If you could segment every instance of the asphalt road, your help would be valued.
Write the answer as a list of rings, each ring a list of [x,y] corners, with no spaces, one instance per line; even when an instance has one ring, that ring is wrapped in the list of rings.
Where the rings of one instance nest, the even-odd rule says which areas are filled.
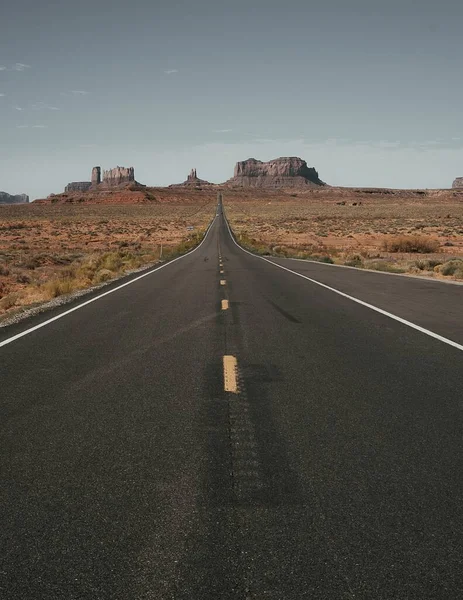
[[[195,252],[0,347],[0,442],[1,452],[0,559],[0,598],[17,600],[154,599],[199,600],[236,599],[459,599],[463,597],[463,350],[240,250],[234,242],[220,213],[202,245]],[[284,265],[459,344],[463,342],[463,287],[281,260]],[[0,332],[0,343],[69,310],[69,305]],[[225,375],[237,391],[224,391],[224,355],[236,358],[238,369]]]

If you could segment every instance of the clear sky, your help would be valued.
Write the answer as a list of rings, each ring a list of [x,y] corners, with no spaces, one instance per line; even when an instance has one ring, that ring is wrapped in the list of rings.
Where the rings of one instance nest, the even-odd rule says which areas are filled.
[[[321,178],[331,185],[407,187],[450,187],[455,176],[463,176],[463,114],[462,39],[463,2],[457,0],[356,0],[130,0],[15,0],[2,9],[0,28],[0,191],[26,193],[35,198],[62,191],[66,182],[89,180],[92,166],[134,166],[136,179],[150,186],[182,182],[194,166],[201,178],[220,183],[233,175],[234,162],[251,157],[267,160],[281,156],[300,156],[318,169]]]

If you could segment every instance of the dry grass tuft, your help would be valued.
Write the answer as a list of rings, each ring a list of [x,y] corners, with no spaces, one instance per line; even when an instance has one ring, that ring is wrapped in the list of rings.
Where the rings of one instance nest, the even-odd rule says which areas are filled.
[[[83,206],[55,205],[13,205],[0,207],[0,319],[6,313],[109,281],[126,273],[155,263],[161,259],[165,260],[183,253],[195,246],[202,237],[206,226],[212,218],[215,208],[215,196],[213,202],[204,198],[191,198],[195,204],[181,205],[171,205],[158,203],[149,205],[87,205]]]

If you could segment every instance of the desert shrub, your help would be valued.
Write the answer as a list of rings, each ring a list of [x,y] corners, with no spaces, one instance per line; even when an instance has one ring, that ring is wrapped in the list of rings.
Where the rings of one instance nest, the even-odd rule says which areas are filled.
[[[6,266],[2,265],[0,265],[0,276],[8,276],[10,272],[8,268]]]
[[[19,229],[23,229],[27,228],[27,224],[23,223],[15,223],[11,224],[5,225],[0,226],[0,231],[10,231]]]
[[[51,264],[59,265],[63,265],[68,264],[71,262],[71,258],[67,255],[50,255],[49,258],[48,258]]]
[[[104,270],[108,270],[114,272],[118,272],[121,268],[123,264],[123,258],[120,252],[111,252],[104,254],[100,257],[99,264],[100,268]]]
[[[13,292],[3,297],[0,301],[0,309],[4,310],[8,310],[16,305],[19,299],[19,295],[17,292]]]
[[[115,276],[114,272],[108,269],[100,269],[95,275],[93,279],[93,283],[98,284],[107,281],[111,279]]]
[[[455,275],[458,271],[463,272],[463,259],[454,259],[441,264],[438,268],[438,270],[442,275],[447,276]]]
[[[357,255],[350,256],[345,259],[344,264],[344,265],[349,266],[360,268],[363,266],[363,261],[361,256],[357,254]]]
[[[21,265],[30,270],[33,270],[39,266],[40,266],[40,260],[39,260],[35,257],[30,257]]]
[[[441,262],[443,261],[433,259],[425,260],[421,259],[415,261],[412,266],[417,268],[417,270],[424,271],[432,270],[437,266],[443,263]]]
[[[19,274],[16,279],[16,280],[18,283],[27,284],[31,283],[31,280],[29,276],[25,274]]]
[[[53,298],[58,297],[62,295],[70,293],[76,289],[77,289],[76,282],[75,280],[68,278],[61,278],[59,279],[54,279],[49,281],[43,285],[43,288],[49,297]]]
[[[439,247],[439,242],[430,238],[427,238],[423,236],[416,235],[412,236],[397,236],[384,240],[383,245],[383,250],[390,252],[419,253],[429,253],[436,252]]]
[[[385,261],[373,261],[367,264],[366,263],[366,268],[383,272],[396,273],[405,273],[406,269],[398,266],[392,263]]]

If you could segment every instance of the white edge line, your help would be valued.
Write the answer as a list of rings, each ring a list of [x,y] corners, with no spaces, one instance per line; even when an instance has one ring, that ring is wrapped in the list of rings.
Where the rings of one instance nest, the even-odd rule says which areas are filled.
[[[343,292],[290,269],[261,256],[254,254],[243,248],[237,243],[231,230],[228,221],[224,216],[226,224],[232,240],[238,248],[254,257],[265,261],[277,267],[309,281],[370,309],[401,323],[416,330],[451,346],[463,352],[463,345],[457,343],[451,340],[395,315]]]
[[[416,275],[412,275],[405,273],[397,273],[364,268],[355,267],[334,263],[334,264],[308,259],[303,259],[292,257],[273,257],[280,260],[292,260],[300,262],[319,265],[329,267],[334,267],[354,270],[358,272],[363,272],[372,273],[378,275],[385,275],[406,278],[414,280],[425,281],[436,284],[448,284],[452,285],[463,286],[463,282],[438,279],[434,279],[430,277]]]
[[[0,348],[17,340],[73,312],[85,306],[119,290],[172,264],[177,261],[182,259],[199,249],[205,241],[216,219],[216,215],[211,222],[200,244],[187,253],[172,260],[139,276],[112,289],[90,299],[37,325],[30,328],[0,342]]]

